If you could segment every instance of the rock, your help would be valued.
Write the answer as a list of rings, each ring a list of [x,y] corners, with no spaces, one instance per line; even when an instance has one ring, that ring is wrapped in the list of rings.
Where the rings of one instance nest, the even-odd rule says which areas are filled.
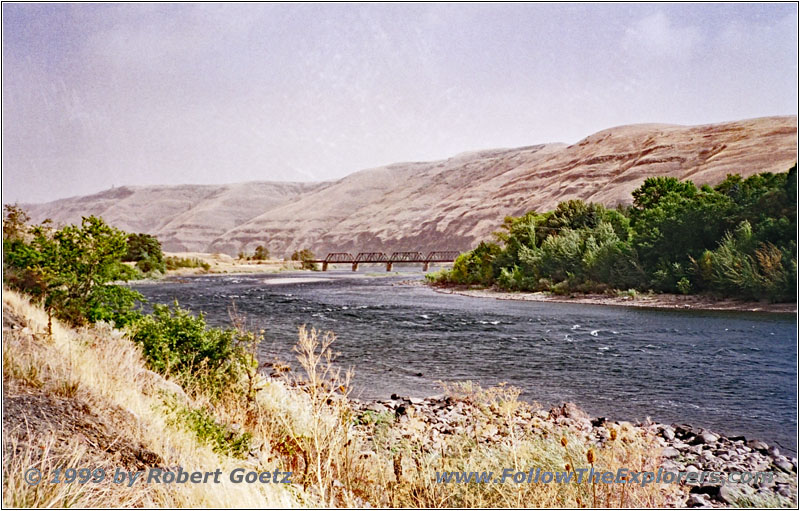
[[[758,451],[766,453],[769,448],[768,445],[761,441],[757,440],[749,440],[746,445],[752,449]]]
[[[663,448],[661,455],[664,458],[670,459],[673,458],[680,456],[680,452],[676,449],[672,447],[668,447],[664,449]]]
[[[710,507],[711,505],[706,496],[702,494],[691,494],[687,503],[688,507]]]
[[[393,393],[390,397],[391,400],[397,400],[401,399],[398,395]]]
[[[377,403],[370,403],[370,404],[366,406],[365,410],[370,411],[381,413],[388,411],[388,409],[385,405],[375,402]]]
[[[661,434],[663,438],[664,438],[671,441],[675,439],[675,432],[673,428],[669,426],[665,426],[663,429]]]
[[[603,426],[606,422],[606,418],[604,417],[599,417],[591,420],[591,425],[594,427],[599,427]]]
[[[754,488],[740,484],[725,484],[720,487],[718,496],[720,500],[729,505],[735,504],[737,500],[746,495],[749,495],[755,492]]]
[[[703,449],[703,445],[701,444],[697,444],[691,446],[687,449],[686,450],[691,453],[696,455],[700,455]]]
[[[702,439],[703,443],[710,445],[714,444],[719,440],[718,436],[710,432],[704,432],[698,437]]]
[[[395,413],[397,417],[403,416],[407,413],[408,409],[406,405],[402,404],[395,409]]]
[[[691,426],[686,424],[673,424],[672,427],[674,429],[676,437],[683,439],[685,441],[687,437],[695,435]]]
[[[423,399],[411,397],[409,400],[410,403],[416,405],[421,405],[425,403],[425,400]]]
[[[781,456],[780,452],[778,448],[773,446],[768,449],[767,452],[768,455],[773,458],[778,458]]]
[[[791,474],[794,470],[794,466],[789,461],[782,457],[773,461],[773,465],[785,472]]]
[[[574,419],[589,419],[588,415],[579,408],[578,406],[571,402],[566,402],[560,407],[553,408],[550,412],[550,417],[555,418],[562,417]]]

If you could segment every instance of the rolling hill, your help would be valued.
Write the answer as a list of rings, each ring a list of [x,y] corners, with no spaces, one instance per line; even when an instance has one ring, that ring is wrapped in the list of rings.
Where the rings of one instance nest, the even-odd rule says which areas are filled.
[[[81,215],[95,214],[121,229],[156,234],[167,251],[189,251],[235,253],[263,244],[277,257],[306,246],[318,254],[336,251],[466,249],[495,231],[505,215],[519,215],[530,210],[547,210],[564,200],[578,198],[611,206],[630,202],[630,193],[649,176],[672,176],[702,184],[716,184],[732,172],[747,176],[764,171],[784,172],[797,161],[797,116],[783,116],[697,126],[650,124],[616,127],[593,134],[575,144],[548,144],[464,153],[442,161],[401,163],[356,172],[336,181],[312,183],[257,182],[222,185],[120,187],[92,195],[23,206],[37,222],[49,217],[57,224],[79,222]]]

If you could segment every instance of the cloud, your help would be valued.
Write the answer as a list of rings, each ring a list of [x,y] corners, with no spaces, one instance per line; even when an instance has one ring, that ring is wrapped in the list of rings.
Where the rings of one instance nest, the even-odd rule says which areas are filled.
[[[623,49],[631,55],[652,58],[685,60],[691,58],[696,52],[702,41],[702,35],[699,29],[693,26],[680,26],[672,22],[664,13],[660,11],[639,20],[625,30],[622,42]]]

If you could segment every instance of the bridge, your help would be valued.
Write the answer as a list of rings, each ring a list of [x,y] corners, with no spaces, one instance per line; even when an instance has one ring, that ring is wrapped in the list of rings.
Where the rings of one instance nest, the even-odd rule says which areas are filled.
[[[358,253],[355,257],[348,253],[329,253],[325,259],[311,261],[312,263],[322,263],[322,271],[327,271],[329,265],[334,264],[352,264],[352,271],[357,271],[359,263],[377,263],[386,265],[386,271],[391,271],[394,263],[423,263],[423,271],[427,271],[431,263],[453,263],[460,253],[457,251],[434,251],[428,253],[426,257],[422,252],[394,252],[389,256],[382,252],[364,252]]]

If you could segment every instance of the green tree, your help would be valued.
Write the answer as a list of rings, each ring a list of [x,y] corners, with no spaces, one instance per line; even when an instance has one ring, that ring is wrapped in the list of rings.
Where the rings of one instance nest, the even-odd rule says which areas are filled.
[[[138,269],[144,273],[149,273],[153,271],[165,272],[166,268],[164,262],[164,258],[161,245],[157,238],[151,235],[143,233],[136,234],[132,233],[127,236],[127,248],[126,253],[122,256],[122,261],[135,262]]]
[[[302,249],[302,250],[293,252],[291,256],[291,261],[300,261],[302,269],[317,270],[317,264],[313,262],[315,259],[313,252],[309,249]]]
[[[253,257],[254,260],[265,260],[269,259],[269,251],[264,246],[260,245],[256,247]]]
[[[497,245],[493,243],[481,242],[476,248],[471,251],[462,254],[457,257],[450,273],[450,277],[454,283],[461,284],[477,284],[488,285],[492,283],[494,275],[494,269],[493,265],[495,257],[501,252],[501,248]]]
[[[31,241],[14,243],[6,253],[4,261],[11,271],[7,274],[6,283],[42,299],[48,312],[76,324],[102,319],[113,321],[119,325],[125,324],[133,318],[131,310],[135,301],[143,298],[136,292],[110,283],[116,280],[129,280],[136,272],[122,264],[121,260],[127,249],[127,234],[107,225],[99,218],[91,216],[83,218],[80,226],[69,225],[57,230],[44,225],[34,226],[27,231]]]

